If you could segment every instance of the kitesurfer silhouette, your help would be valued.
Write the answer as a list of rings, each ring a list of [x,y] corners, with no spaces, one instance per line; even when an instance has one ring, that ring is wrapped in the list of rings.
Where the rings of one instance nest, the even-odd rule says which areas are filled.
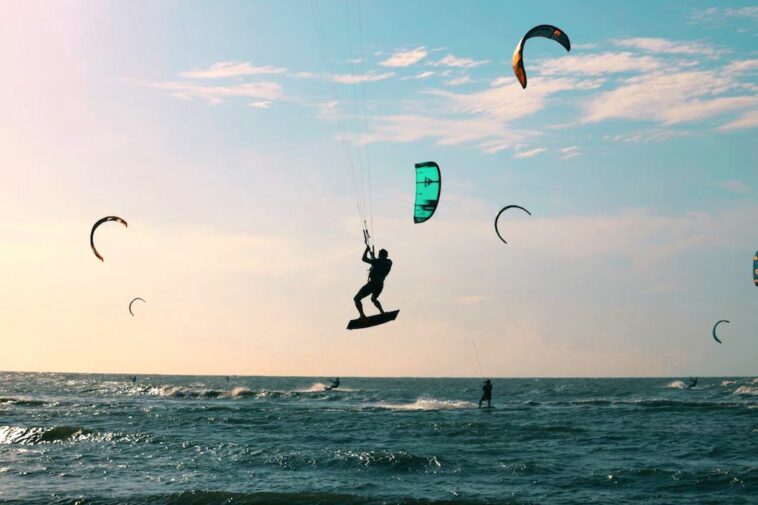
[[[481,408],[483,401],[487,400],[487,406],[491,408],[491,402],[492,386],[491,382],[488,378],[484,383],[482,387],[483,393],[481,398],[479,402],[479,408]]]
[[[388,252],[384,249],[379,250],[378,258],[375,257],[368,243],[362,257],[362,261],[371,265],[369,272],[368,281],[358,292],[354,297],[354,301],[361,318],[366,318],[361,301],[364,298],[371,295],[371,301],[379,310],[383,315],[384,311],[378,299],[384,287],[384,280],[389,273],[392,267],[392,262],[388,257]]]
[[[689,380],[689,384],[687,384],[687,389],[690,389],[696,386],[698,382],[698,379],[695,377],[690,377]]]
[[[340,380],[338,377],[333,380],[331,380],[331,385],[325,388],[326,392],[327,391],[338,388],[340,384]]]

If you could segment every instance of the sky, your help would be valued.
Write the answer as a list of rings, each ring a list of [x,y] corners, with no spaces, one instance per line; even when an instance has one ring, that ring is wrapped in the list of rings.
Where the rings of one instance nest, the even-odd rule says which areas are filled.
[[[0,7],[0,370],[236,375],[513,377],[758,375],[758,291],[752,280],[752,260],[758,245],[758,7],[748,2],[671,1],[601,2],[306,1],[134,2],[9,0]],[[347,321],[357,315],[351,299],[366,278],[360,204],[377,246],[387,248],[394,263],[381,298],[385,308],[401,310],[398,320],[369,330],[346,332]],[[435,160],[442,169],[442,194],[436,214],[426,223],[413,224],[414,163]],[[562,28],[572,40],[571,52],[546,39],[530,39],[523,52],[529,87],[522,89],[511,71],[512,50],[529,27],[546,22]],[[96,234],[102,264],[88,247],[90,226],[105,215],[121,215],[130,226],[107,223]],[[499,224],[508,244],[499,241],[492,224],[497,211],[513,203],[528,208],[532,216],[509,210]],[[729,319],[720,329],[721,346],[710,337],[714,322]],[[126,308],[133,297],[144,297],[132,317]]]

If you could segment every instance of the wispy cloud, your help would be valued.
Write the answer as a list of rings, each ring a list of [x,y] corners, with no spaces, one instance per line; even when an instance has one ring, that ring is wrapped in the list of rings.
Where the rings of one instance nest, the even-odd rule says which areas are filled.
[[[623,73],[638,73],[654,71],[661,67],[661,62],[654,57],[635,55],[629,52],[606,52],[598,54],[571,55],[543,61],[537,66],[536,71],[544,75],[563,75],[574,74],[597,75]]]
[[[269,66],[255,66],[247,62],[237,62],[231,61],[229,62],[221,62],[211,65],[208,69],[195,70],[186,72],[179,74],[181,77],[191,79],[219,79],[252,75],[273,74],[281,74],[286,72],[286,68]]]
[[[662,38],[658,38],[640,37],[641,38],[628,38],[615,41],[615,44],[622,47],[631,48],[647,52],[659,54],[684,55],[696,56],[714,58],[723,55],[726,51],[707,44],[696,42],[688,42],[674,41]]]
[[[561,154],[560,159],[565,160],[578,156],[579,156],[579,146],[570,146],[558,149]]]
[[[426,71],[417,74],[413,77],[416,79],[422,80],[423,79],[427,79],[435,75],[435,72],[431,71]]]
[[[435,140],[438,145],[472,145],[487,153],[493,153],[522,144],[528,139],[536,135],[536,133],[525,129],[514,129],[500,121],[488,117],[459,118],[444,118],[413,114],[378,116],[372,123],[373,128],[364,142],[390,142],[405,143],[428,139]]]
[[[427,56],[428,52],[425,47],[422,46],[414,49],[398,51],[389,56],[388,58],[378,63],[386,67],[391,67],[395,68],[406,67],[413,65],[424,59]]]
[[[713,97],[738,88],[740,83],[733,79],[721,76],[717,71],[684,71],[634,77],[624,80],[618,88],[601,94],[591,99],[587,104],[583,120],[587,122],[596,122],[614,118],[619,119],[647,120],[670,124],[695,121],[732,111],[755,107],[758,102],[758,97],[753,95]]]
[[[473,68],[487,64],[490,60],[476,60],[469,58],[463,58],[457,57],[451,54],[449,54],[437,61],[430,64],[433,66],[442,66],[458,68]]]
[[[710,22],[723,23],[724,21],[736,19],[738,20],[753,21],[758,20],[758,6],[749,6],[745,7],[724,7],[726,8],[712,7],[694,11],[691,17],[692,21],[697,22]]]
[[[467,75],[465,75],[460,77],[452,79],[446,82],[447,85],[452,86],[456,86],[466,84],[472,82],[472,79]]]
[[[373,72],[369,72],[364,74],[340,74],[334,75],[333,80],[338,83],[343,84],[355,84],[365,82],[374,82],[388,79],[394,76],[394,72],[377,73]]]
[[[604,136],[604,140],[611,140],[616,142],[629,143],[638,143],[642,144],[663,142],[675,138],[689,136],[688,132],[669,129],[652,128],[648,130],[639,130],[622,134]]]
[[[268,109],[273,103],[273,101],[267,100],[263,100],[265,101],[259,101],[252,102],[248,105],[253,108]]]
[[[717,186],[718,186],[731,192],[739,194],[746,194],[751,192],[751,188],[741,180],[725,180],[717,182]]]
[[[728,131],[753,128],[758,127],[758,109],[746,112],[736,119],[726,123],[718,128],[722,131]]]
[[[528,158],[533,157],[548,150],[547,148],[539,147],[530,150],[522,151],[518,151],[512,156],[515,158]]]
[[[192,82],[170,81],[164,82],[147,83],[154,88],[168,91],[172,96],[186,100],[201,99],[213,104],[221,103],[226,99],[237,97],[242,98],[250,98],[268,101],[273,101],[283,97],[283,89],[278,83],[265,81],[244,83],[229,85],[198,85]]]

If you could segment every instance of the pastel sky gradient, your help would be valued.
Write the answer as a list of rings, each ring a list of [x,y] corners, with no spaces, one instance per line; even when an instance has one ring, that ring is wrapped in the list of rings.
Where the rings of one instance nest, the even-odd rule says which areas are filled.
[[[326,1],[121,2],[115,1],[0,1],[0,370],[346,376],[607,376],[758,375],[758,291],[751,278],[752,257],[758,247],[758,11],[756,3],[692,1],[574,2]],[[366,148],[371,160],[375,238],[396,262],[382,297],[385,308],[401,308],[398,321],[369,331],[349,332],[343,328],[354,315],[352,297],[365,279],[361,233],[340,140],[332,85],[350,125],[363,121],[352,109],[352,91],[366,92],[367,136],[347,139]],[[414,162],[436,160],[443,169],[442,200],[435,216],[425,224],[413,225]],[[522,91],[509,67],[513,48],[526,30],[541,22],[555,24],[570,34],[571,53],[547,40],[530,40],[524,53],[530,87]],[[104,226],[97,237],[104,264],[88,249],[89,228],[99,217],[124,216],[130,227]],[[532,218],[515,212],[503,220],[508,246],[497,240],[491,220],[508,203],[528,207]],[[323,24],[332,73],[325,72],[315,14]],[[721,328],[723,346],[710,339],[711,325],[720,318],[732,321]],[[137,295],[147,300],[130,317],[126,304]]]

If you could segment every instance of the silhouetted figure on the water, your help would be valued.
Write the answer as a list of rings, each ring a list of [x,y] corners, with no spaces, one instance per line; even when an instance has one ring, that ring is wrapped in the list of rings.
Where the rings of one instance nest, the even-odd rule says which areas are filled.
[[[361,301],[361,300],[370,295],[372,303],[379,309],[380,313],[385,313],[378,299],[384,287],[384,281],[392,267],[392,262],[388,257],[388,252],[384,249],[380,249],[377,259],[367,244],[361,260],[371,265],[369,272],[368,281],[358,292],[354,297],[354,301],[361,318],[366,318]]]
[[[136,383],[137,378],[135,377],[137,376],[133,376],[131,379],[131,380],[133,384]]]
[[[479,408],[481,408],[483,401],[487,400],[487,407],[491,407],[492,386],[491,382],[488,378],[484,383],[482,387],[483,394],[479,402]]]
[[[689,380],[689,384],[687,384],[687,388],[690,389],[696,386],[698,382],[698,379],[695,377],[690,377]]]
[[[338,388],[340,384],[340,380],[338,377],[333,380],[331,380],[331,385],[325,388],[326,392],[327,391]]]
[[[226,380],[228,383],[229,379],[229,376],[226,376]]]

